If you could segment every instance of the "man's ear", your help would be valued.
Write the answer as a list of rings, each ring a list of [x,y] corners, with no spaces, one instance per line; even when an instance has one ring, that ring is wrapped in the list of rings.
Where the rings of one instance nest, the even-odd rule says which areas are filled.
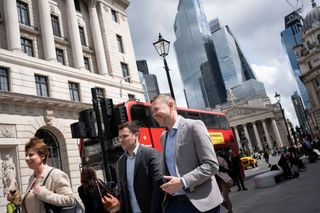
[[[174,105],[172,101],[170,101],[169,100],[168,105],[170,109],[173,108]]]
[[[135,132],[134,135],[137,137],[139,137],[139,132]]]

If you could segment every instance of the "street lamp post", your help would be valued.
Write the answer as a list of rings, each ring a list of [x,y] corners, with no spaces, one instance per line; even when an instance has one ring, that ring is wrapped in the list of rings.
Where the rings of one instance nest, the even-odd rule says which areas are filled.
[[[120,81],[120,98],[122,98],[122,86],[123,88],[122,83],[125,79],[125,81],[129,79],[130,81],[130,76],[127,76],[123,77]]]
[[[158,54],[162,57],[164,62],[164,66],[166,73],[168,81],[170,92],[173,99],[175,99],[174,93],[170,76],[169,71],[170,70],[167,63],[166,58],[167,54],[168,55],[170,44],[170,42],[162,38],[161,34],[159,32],[159,36],[158,41],[154,42],[153,45],[155,48]]]
[[[290,146],[294,146],[293,145],[290,134],[287,124],[285,116],[284,111],[280,102],[281,98],[280,93],[279,95],[276,91],[275,94],[275,96],[274,96],[276,99],[278,104],[279,104],[281,112],[282,112],[283,120],[284,120],[287,132],[287,137],[289,141]]]

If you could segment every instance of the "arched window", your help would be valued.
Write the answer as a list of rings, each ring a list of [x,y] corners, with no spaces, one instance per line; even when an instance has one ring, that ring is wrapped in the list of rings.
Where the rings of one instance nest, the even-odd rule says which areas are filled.
[[[311,50],[312,48],[312,46],[310,42],[308,40],[307,43],[308,50]]]
[[[47,165],[57,168],[62,170],[60,153],[59,144],[57,139],[50,131],[43,129],[41,129],[36,132],[35,136],[39,138],[43,139],[48,148],[49,152],[49,155],[47,161]]]

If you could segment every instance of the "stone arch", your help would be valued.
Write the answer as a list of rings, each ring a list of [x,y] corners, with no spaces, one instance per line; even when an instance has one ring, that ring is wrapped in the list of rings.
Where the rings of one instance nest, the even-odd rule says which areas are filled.
[[[52,154],[49,157],[48,161],[48,165],[53,166],[62,170],[67,173],[70,171],[67,153],[66,142],[65,138],[61,131],[55,127],[47,125],[40,128],[36,131],[35,136],[41,137],[48,137],[48,141],[45,140],[45,143],[47,143],[49,150],[49,155]]]

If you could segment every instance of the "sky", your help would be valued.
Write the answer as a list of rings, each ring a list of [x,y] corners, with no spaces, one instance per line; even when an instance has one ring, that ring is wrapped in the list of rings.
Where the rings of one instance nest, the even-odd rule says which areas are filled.
[[[218,18],[223,25],[228,25],[236,38],[249,63],[253,69],[256,76],[257,80],[264,83],[267,93],[272,103],[276,102],[274,97],[275,91],[281,95],[281,103],[285,111],[285,115],[294,125],[298,125],[298,123],[291,100],[291,96],[297,88],[286,53],[282,45],[280,33],[284,30],[284,17],[290,13],[295,9],[302,6],[302,17],[310,10],[311,6],[310,0],[202,0],[208,21]],[[179,0],[131,0],[128,10],[128,17],[135,54],[137,60],[147,60],[149,72],[157,75],[161,93],[169,93],[168,83],[164,68],[163,61],[159,56],[153,46],[152,43],[158,40],[158,34],[161,33],[163,38],[171,42],[169,54],[167,57],[171,77],[178,106],[187,106],[184,99],[183,88],[173,44],[176,38],[173,27]]]

